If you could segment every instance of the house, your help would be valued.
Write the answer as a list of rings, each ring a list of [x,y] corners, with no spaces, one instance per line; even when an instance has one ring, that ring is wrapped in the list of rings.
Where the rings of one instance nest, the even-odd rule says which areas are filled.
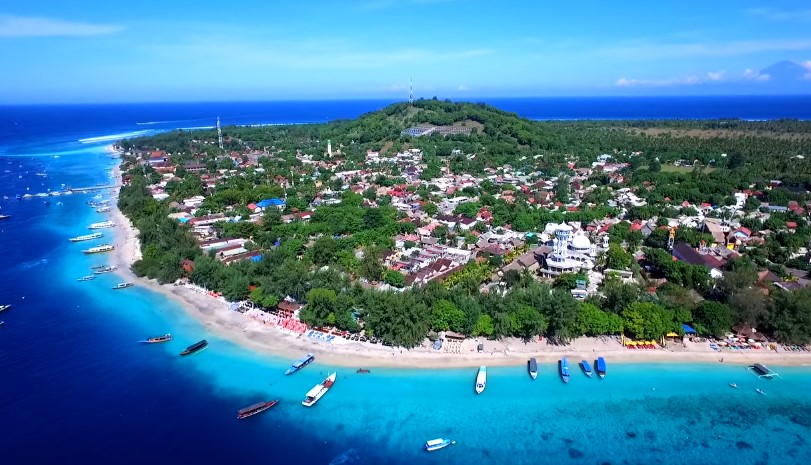
[[[710,272],[711,277],[715,278],[719,278],[723,276],[722,272],[720,271],[723,265],[721,261],[714,257],[707,254],[703,254],[694,249],[688,244],[684,242],[678,242],[673,248],[673,256],[679,260],[694,265],[705,266]]]
[[[265,199],[255,203],[257,206],[263,209],[265,209],[272,206],[277,208],[282,211],[285,207],[285,201],[281,199],[277,198],[271,198],[269,199]]]
[[[458,221],[459,229],[462,231],[469,231],[476,224],[477,220],[464,217],[463,217]]]

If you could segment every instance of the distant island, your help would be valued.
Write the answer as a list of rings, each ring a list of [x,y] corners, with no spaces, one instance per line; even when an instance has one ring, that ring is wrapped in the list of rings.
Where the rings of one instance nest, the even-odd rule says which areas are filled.
[[[176,131],[120,141],[122,186],[118,206],[138,230],[142,256],[131,267],[136,274],[164,283],[187,282],[234,303],[232,308],[291,331],[410,348],[432,342],[438,351],[471,336],[483,341],[511,337],[565,346],[580,336],[611,336],[621,344],[676,348],[706,338],[757,350],[786,350],[811,343],[811,292],[808,212],[811,207],[811,122],[788,120],[531,121],[486,105],[433,100],[394,104],[351,121],[289,126],[227,127],[217,130]]]

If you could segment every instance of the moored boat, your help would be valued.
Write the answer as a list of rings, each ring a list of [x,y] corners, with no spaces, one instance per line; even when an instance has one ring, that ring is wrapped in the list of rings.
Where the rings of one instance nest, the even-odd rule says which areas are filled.
[[[103,233],[99,232],[90,234],[86,235],[83,235],[75,237],[69,239],[70,242],[78,242],[91,240],[103,237]]]
[[[580,365],[581,368],[584,373],[587,377],[592,377],[592,369],[588,361],[584,360],[581,360]]]
[[[309,407],[315,404],[334,384],[337,377],[337,373],[333,372],[323,381],[315,386],[306,394],[305,399],[302,403],[303,406]]]
[[[606,365],[605,361],[603,357],[598,357],[595,364],[597,373],[600,379],[605,378],[606,374]]]
[[[202,340],[198,342],[189,346],[180,353],[181,356],[191,355],[199,352],[207,348],[208,344],[207,340]]]
[[[559,373],[561,378],[564,383],[568,383],[570,378],[568,361],[565,357],[559,360]]]
[[[5,219],[7,219],[11,217],[11,215],[1,214],[0,215],[0,220]]]
[[[116,290],[119,289],[123,289],[128,288],[134,286],[134,284],[130,282],[126,282],[124,283],[120,283],[113,287],[112,289]]]
[[[88,226],[89,229],[97,229],[112,228],[116,226],[116,223],[112,221],[103,221],[105,222],[100,222],[94,223]]]
[[[8,304],[4,305],[0,305],[0,312],[4,311],[10,308],[11,308],[12,305],[11,304]]]
[[[96,209],[96,212],[99,213],[104,213],[109,212],[113,209],[109,206],[103,206],[100,208]]]
[[[90,281],[96,278],[97,277],[93,275],[89,275],[77,279],[77,281]]]
[[[295,362],[285,373],[287,375],[293,374],[305,366],[314,361],[314,354],[308,352],[308,354]]]
[[[117,266],[109,266],[100,268],[94,270],[94,274],[103,274],[113,272],[117,270]]]
[[[104,244],[99,246],[88,248],[90,249],[83,250],[83,253],[87,254],[91,254],[108,252],[114,250],[115,246],[111,244]]]
[[[534,357],[529,359],[528,364],[528,371],[530,376],[533,380],[537,378],[538,371],[536,357],[535,359]]]
[[[739,388],[739,386],[735,383],[729,383],[729,386],[733,388]]]
[[[237,417],[239,419],[244,419],[257,414],[265,411],[276,405],[278,402],[278,400],[274,400],[270,401],[261,402],[257,403],[239,410]]]
[[[485,389],[486,387],[487,377],[487,371],[486,366],[480,366],[476,377],[475,392],[480,395]]]
[[[441,438],[429,440],[424,444],[424,449],[429,452],[438,450],[453,444],[455,444],[455,441],[451,439]]]
[[[766,395],[766,393],[762,390],[758,388],[756,388],[755,391],[760,394],[762,395]]]
[[[162,336],[154,337],[138,341],[141,343],[151,344],[154,343],[159,343],[171,341],[173,337],[172,336],[172,335],[168,333]]]

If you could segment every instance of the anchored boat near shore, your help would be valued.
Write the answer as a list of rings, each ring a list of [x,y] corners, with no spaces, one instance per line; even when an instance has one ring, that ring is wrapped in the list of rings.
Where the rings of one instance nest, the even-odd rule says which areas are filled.
[[[534,381],[537,377],[538,373],[537,362],[535,357],[529,359],[528,364],[528,371],[530,376]]]
[[[294,373],[300,370],[300,369],[314,361],[315,358],[313,353],[309,353],[305,356],[295,362],[285,373],[285,375],[289,375]]]
[[[103,233],[99,232],[90,234],[86,235],[83,235],[75,237],[69,239],[70,242],[78,242],[91,240],[103,237]]]
[[[208,345],[207,340],[202,340],[198,342],[189,346],[180,353],[181,356],[191,355],[199,352],[206,349]]]
[[[89,229],[99,229],[112,228],[116,226],[116,223],[112,221],[103,221],[105,222],[100,222],[94,223],[88,226]]]
[[[424,444],[424,449],[429,452],[435,451],[456,443],[454,440],[450,439],[440,438],[429,440]]]
[[[581,360],[580,365],[581,368],[585,375],[590,378],[592,377],[592,369],[588,361],[584,360]]]
[[[113,272],[117,270],[117,266],[106,266],[108,267],[103,267],[95,269],[93,273],[97,275]]]
[[[257,414],[265,411],[276,405],[280,401],[276,400],[260,402],[239,410],[237,417],[239,419],[244,419]]]
[[[160,343],[171,341],[173,338],[171,334],[168,333],[162,336],[154,337],[138,341],[141,343],[147,344]]]
[[[568,383],[570,378],[569,367],[568,361],[564,356],[559,362],[559,373],[561,378],[564,383]]]
[[[86,281],[90,281],[96,279],[96,276],[92,275],[88,275],[77,279],[77,281],[82,281],[80,282]]]
[[[485,390],[486,386],[487,378],[487,371],[486,366],[480,366],[477,374],[475,388],[475,393],[480,394]]]
[[[603,357],[598,357],[595,363],[597,373],[599,378],[603,379],[606,375],[606,365],[605,361]]]
[[[302,403],[303,406],[310,407],[316,403],[334,384],[337,377],[337,373],[333,372],[323,381],[315,386],[306,394],[305,399]]]
[[[83,250],[83,253],[88,254],[102,253],[111,251],[115,249],[115,246],[111,244],[104,244],[99,246],[88,248],[90,249]]]
[[[128,288],[134,286],[134,284],[130,282],[126,282],[124,283],[120,283],[113,287],[112,289],[115,290]]]

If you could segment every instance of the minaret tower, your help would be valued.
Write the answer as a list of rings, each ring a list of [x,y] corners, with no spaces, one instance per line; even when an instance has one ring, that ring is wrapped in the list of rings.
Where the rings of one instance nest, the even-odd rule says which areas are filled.
[[[220,119],[221,118],[217,117],[217,122],[216,126],[217,130],[219,147],[222,150],[224,150],[222,132],[220,123]]]
[[[328,155],[331,159],[332,155],[332,151],[331,140],[328,140],[328,144],[327,149]]]
[[[409,95],[409,105],[413,105],[413,78],[410,78]]]

